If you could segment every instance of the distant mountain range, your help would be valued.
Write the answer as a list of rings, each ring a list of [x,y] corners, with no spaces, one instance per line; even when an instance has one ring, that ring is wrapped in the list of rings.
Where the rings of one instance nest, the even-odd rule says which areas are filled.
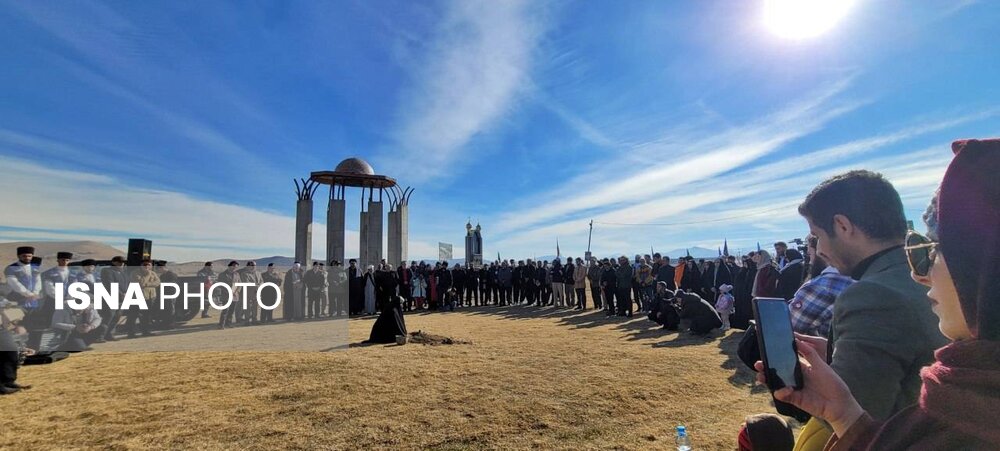
[[[718,257],[719,253],[719,249],[710,249],[699,247],[692,247],[688,249],[675,249],[665,253],[660,251],[661,254],[675,259],[687,256],[689,251],[692,258],[700,259],[705,258],[705,259]],[[730,249],[730,254],[735,254],[735,249]]]

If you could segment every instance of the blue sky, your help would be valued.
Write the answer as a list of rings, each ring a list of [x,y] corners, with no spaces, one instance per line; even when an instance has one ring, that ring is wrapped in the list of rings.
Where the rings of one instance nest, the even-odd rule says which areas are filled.
[[[0,2],[0,85],[0,188],[5,192],[0,225],[1,241],[94,239],[121,247],[130,236],[152,237],[158,256],[174,260],[292,254],[295,195],[292,180],[356,155],[416,191],[411,201],[410,257],[436,257],[437,241],[454,243],[460,256],[465,222],[470,217],[484,226],[485,254],[518,257],[553,254],[557,237],[564,254],[579,255],[586,249],[588,222],[595,219],[593,250],[598,254],[717,246],[726,238],[734,249],[802,236],[807,229],[793,208],[818,181],[855,167],[882,171],[899,187],[910,217],[917,220],[946,166],[952,139],[999,135],[1000,5],[986,1],[859,1],[829,33],[801,40],[778,37],[763,26],[761,2],[415,1],[322,2]],[[357,191],[348,193],[348,253],[357,248]],[[317,224],[316,250],[323,249],[323,224]],[[325,218],[325,207],[316,202],[316,219]]]

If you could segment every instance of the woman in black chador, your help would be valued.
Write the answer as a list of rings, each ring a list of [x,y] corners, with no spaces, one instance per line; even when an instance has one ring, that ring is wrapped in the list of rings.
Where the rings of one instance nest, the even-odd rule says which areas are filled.
[[[393,296],[387,306],[382,309],[381,313],[374,324],[369,339],[364,343],[395,343],[397,335],[407,335],[402,308],[403,299],[399,296]]]
[[[696,335],[703,335],[707,334],[712,330],[722,326],[722,322],[720,317],[713,305],[695,294],[685,293],[680,295],[681,301],[680,318],[690,320],[690,332]]]

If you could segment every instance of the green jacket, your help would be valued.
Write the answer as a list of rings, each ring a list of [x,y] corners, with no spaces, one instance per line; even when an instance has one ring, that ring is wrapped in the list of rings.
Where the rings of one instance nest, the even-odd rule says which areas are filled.
[[[846,383],[861,406],[874,418],[883,420],[902,409],[915,403],[921,387],[920,370],[934,360],[933,352],[948,343],[939,330],[937,317],[932,311],[926,294],[928,289],[912,280],[904,252],[901,248],[890,251],[874,260],[859,280],[838,296],[834,304],[834,315],[831,329],[832,367]]]

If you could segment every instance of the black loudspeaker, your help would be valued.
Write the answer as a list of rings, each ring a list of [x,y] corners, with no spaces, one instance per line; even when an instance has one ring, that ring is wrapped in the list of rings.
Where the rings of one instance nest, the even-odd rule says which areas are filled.
[[[127,257],[127,266],[140,266],[143,260],[151,258],[151,251],[152,243],[150,240],[140,239],[130,239],[129,241]]]

